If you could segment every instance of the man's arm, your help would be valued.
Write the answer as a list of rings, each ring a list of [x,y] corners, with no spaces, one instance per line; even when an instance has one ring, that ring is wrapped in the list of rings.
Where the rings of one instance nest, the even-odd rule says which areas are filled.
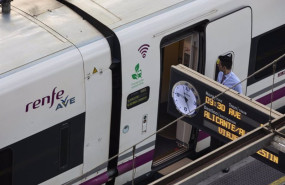
[[[220,71],[218,74],[217,81],[217,82],[221,83],[222,78],[223,74],[224,73]]]
[[[235,90],[241,94],[242,94],[242,87],[240,83],[239,85],[238,85],[233,89]]]

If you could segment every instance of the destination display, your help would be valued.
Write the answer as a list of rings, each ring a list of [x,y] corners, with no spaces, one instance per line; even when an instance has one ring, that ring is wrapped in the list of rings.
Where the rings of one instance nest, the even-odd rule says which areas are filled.
[[[204,76],[203,77],[190,69],[184,70],[177,67],[172,67],[171,72],[170,92],[171,92],[174,85],[181,82],[186,82],[192,86],[198,92],[197,96],[201,100],[201,104],[205,103],[206,104],[196,111],[195,116],[188,116],[187,113],[183,120],[200,129],[205,131],[210,135],[222,141],[227,142],[234,140],[252,130],[268,122],[269,118],[269,115],[261,111],[254,106],[254,103],[245,97],[237,98],[240,95],[230,92],[222,95],[215,99],[213,98],[226,89],[217,84],[215,81]],[[267,147],[256,152],[253,156],[258,159],[283,172],[285,172],[285,154],[272,147]],[[173,95],[169,93],[168,106],[168,113],[176,117],[183,115],[179,109],[173,99]],[[184,96],[184,92],[179,92],[181,99],[183,99],[187,102],[191,102],[190,97]],[[188,104],[186,102],[184,105],[187,110]],[[278,116],[272,115],[272,119]],[[267,110],[265,106],[263,110]],[[195,110],[189,110],[189,112],[193,111]]]
[[[148,101],[149,97],[149,93],[150,89],[147,85],[147,87],[145,87],[128,95],[127,100],[127,109],[133,108],[134,107],[147,101]]]

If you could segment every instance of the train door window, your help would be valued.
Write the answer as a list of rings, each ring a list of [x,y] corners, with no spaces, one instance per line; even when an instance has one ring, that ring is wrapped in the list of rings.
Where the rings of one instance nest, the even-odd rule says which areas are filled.
[[[252,51],[251,62],[249,70],[249,75],[257,71],[265,66],[285,53],[285,25],[274,30],[253,39],[252,46]],[[272,75],[273,71],[272,67],[268,67],[268,68],[260,72],[253,77],[253,78],[249,80],[248,85],[250,85],[267,77]],[[285,58],[284,58],[277,62],[276,71],[277,72],[281,71],[281,70],[285,69]]]
[[[174,65],[182,64],[194,70],[198,71],[199,67],[199,63],[198,62],[199,58],[200,36],[200,32],[196,31],[190,31],[188,30],[187,34],[181,35],[175,35],[175,37],[171,37],[170,42],[162,41],[161,52],[162,50],[162,61],[161,82],[160,97],[159,106],[158,125],[157,129],[161,128],[175,119],[175,118],[168,114],[167,112],[168,96],[169,92],[170,72],[171,66]],[[171,160],[179,155],[188,151],[189,147],[188,145],[192,129],[189,124],[180,123],[181,128],[178,128],[176,123],[159,133],[156,140],[156,145],[154,161],[153,165],[154,167],[167,161]]]
[[[10,149],[5,149],[1,151],[0,152],[0,184],[3,184],[8,185],[12,184],[12,150]]]
[[[195,32],[183,40],[179,42],[184,45],[180,48],[183,48],[182,53],[182,57],[181,55],[182,60],[182,64],[183,64],[188,67],[197,71],[198,67],[198,54],[199,42],[198,37],[199,39],[199,33]]]

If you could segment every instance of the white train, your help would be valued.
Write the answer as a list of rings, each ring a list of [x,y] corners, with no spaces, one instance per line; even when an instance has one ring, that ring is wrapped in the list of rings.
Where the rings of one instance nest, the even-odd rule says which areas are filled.
[[[133,179],[133,157],[131,149],[111,161],[107,162],[109,158],[131,147],[174,119],[167,114],[166,109],[169,91],[169,66],[181,63],[209,77],[214,79],[217,72],[215,61],[219,55],[229,52],[235,53],[233,70],[242,80],[274,59],[285,53],[285,0],[267,0],[154,0],[59,0],[14,0],[11,4],[11,12],[0,14],[0,175],[0,184],[100,184],[112,179],[108,184],[125,184]],[[191,126],[182,131],[179,126],[168,129],[156,136],[153,136],[136,146],[135,178],[142,178],[145,174],[168,164],[177,157],[190,152],[198,155],[207,150],[211,139],[201,131],[197,137],[197,131],[191,130],[194,137],[190,137]],[[242,83],[244,94],[264,104],[270,104],[272,77],[272,68]],[[276,67],[273,108],[284,113],[285,91],[285,61],[281,60]],[[176,143],[185,140],[184,136],[188,137],[187,142]]]

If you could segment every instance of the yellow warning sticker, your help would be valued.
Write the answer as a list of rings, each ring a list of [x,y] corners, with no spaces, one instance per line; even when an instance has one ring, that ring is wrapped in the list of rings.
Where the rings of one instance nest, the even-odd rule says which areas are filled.
[[[93,74],[97,73],[99,71],[95,68],[97,67],[94,67],[93,72]]]

